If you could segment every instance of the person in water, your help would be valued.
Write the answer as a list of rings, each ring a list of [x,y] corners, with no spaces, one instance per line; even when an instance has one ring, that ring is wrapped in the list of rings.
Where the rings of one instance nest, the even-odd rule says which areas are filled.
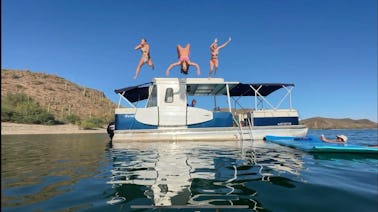
[[[198,64],[194,62],[190,61],[189,57],[190,53],[190,44],[188,44],[184,47],[180,46],[182,45],[177,45],[178,61],[174,63],[170,64],[166,71],[166,75],[169,76],[170,70],[175,66],[181,66],[181,73],[186,74],[188,74],[189,66],[193,66],[196,67],[197,73],[197,75],[200,75],[200,68]]]
[[[138,76],[141,68],[144,64],[148,64],[154,71],[154,65],[151,58],[150,53],[150,47],[145,38],[142,38],[140,44],[135,47],[135,51],[136,50],[140,49],[142,53],[142,56],[140,60],[136,69],[135,75],[134,78],[135,80]]]
[[[323,142],[336,143],[346,143],[348,139],[347,136],[343,135],[338,135],[337,134],[336,139],[330,140],[332,139],[328,139],[323,135],[322,134],[320,138]]]
[[[210,68],[209,77],[211,77],[214,69],[214,75],[215,75],[218,68],[219,63],[218,58],[218,54],[220,49],[226,46],[231,40],[231,38],[230,38],[223,44],[219,46],[218,45],[218,40],[216,37],[214,41],[210,46],[210,52],[211,56],[210,61]]]
[[[320,139],[324,142],[335,143],[346,143],[348,139],[348,137],[344,135],[338,135],[337,134],[336,139],[331,140],[326,138],[324,135],[321,135]],[[366,147],[378,148],[378,145],[367,145]]]

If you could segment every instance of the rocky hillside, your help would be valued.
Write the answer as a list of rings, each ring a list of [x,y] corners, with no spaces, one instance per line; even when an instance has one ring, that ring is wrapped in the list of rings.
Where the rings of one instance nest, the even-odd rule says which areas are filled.
[[[38,73],[29,71],[15,70],[11,70],[1,69],[1,95],[2,97],[9,92],[14,93],[23,93],[29,96],[39,103],[43,107],[44,107],[58,119],[62,119],[65,115],[76,115],[83,119],[94,117],[101,118],[105,120],[113,120],[115,104],[105,97],[104,92],[78,85],[58,76],[44,73]]]
[[[308,128],[313,129],[365,129],[378,128],[378,124],[367,119],[363,119],[355,120],[347,118],[345,119],[335,119],[329,118],[316,117],[307,119],[301,121],[301,123],[306,125]]]

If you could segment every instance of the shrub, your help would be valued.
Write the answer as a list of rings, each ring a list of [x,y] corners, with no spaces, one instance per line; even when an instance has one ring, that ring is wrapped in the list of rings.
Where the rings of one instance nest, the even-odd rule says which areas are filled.
[[[2,99],[1,106],[1,120],[6,121],[19,123],[36,124],[44,124],[49,125],[56,124],[57,122],[52,114],[48,113],[46,109],[42,108],[40,105],[27,95],[20,93],[9,93]]]
[[[98,128],[102,127],[105,123],[105,121],[103,119],[94,117],[95,118],[89,118],[85,120],[80,122],[79,127],[83,129],[91,129]]]
[[[80,117],[76,115],[72,114],[70,115],[66,115],[63,119],[63,121],[68,123],[75,124],[79,123],[80,121]]]

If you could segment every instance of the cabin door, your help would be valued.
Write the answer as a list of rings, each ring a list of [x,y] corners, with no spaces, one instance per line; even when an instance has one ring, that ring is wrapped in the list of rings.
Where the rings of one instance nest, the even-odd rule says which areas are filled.
[[[169,127],[186,126],[186,110],[187,106],[186,93],[186,88],[185,84],[181,83],[177,80],[172,82],[173,81],[163,83],[158,86],[158,97],[159,119],[159,126],[165,127]]]

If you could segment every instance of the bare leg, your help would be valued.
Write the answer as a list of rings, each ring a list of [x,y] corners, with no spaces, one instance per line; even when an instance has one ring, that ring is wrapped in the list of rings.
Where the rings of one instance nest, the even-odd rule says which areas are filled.
[[[141,68],[144,63],[143,58],[139,61],[139,62],[138,66],[137,66],[135,74],[134,79],[137,79],[138,76]]]
[[[148,60],[148,64],[154,71],[155,68],[154,63],[153,65],[152,59],[150,59]]]
[[[213,69],[214,65],[212,61],[210,59],[210,65],[209,78],[211,78],[213,71]]]
[[[214,64],[214,75],[215,77],[218,67],[218,63],[219,63],[218,59],[217,59]]]

